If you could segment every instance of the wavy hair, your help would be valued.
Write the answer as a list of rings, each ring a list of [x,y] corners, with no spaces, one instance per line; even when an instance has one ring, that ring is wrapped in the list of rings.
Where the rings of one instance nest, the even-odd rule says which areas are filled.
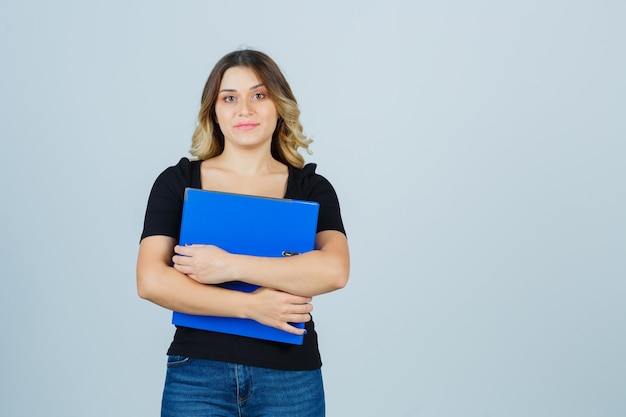
[[[294,95],[287,81],[276,63],[267,55],[258,51],[246,49],[232,52],[226,55],[217,62],[207,80],[202,95],[197,125],[192,137],[192,145],[190,153],[201,160],[209,159],[222,153],[224,149],[224,137],[216,119],[215,107],[221,82],[224,74],[230,67],[243,67],[252,69],[267,89],[270,98],[275,105],[279,116],[276,128],[272,137],[271,152],[273,157],[280,162],[299,168],[304,167],[304,159],[297,149],[302,148],[308,152],[308,146],[312,141],[303,132],[303,128],[299,120],[300,112]]]

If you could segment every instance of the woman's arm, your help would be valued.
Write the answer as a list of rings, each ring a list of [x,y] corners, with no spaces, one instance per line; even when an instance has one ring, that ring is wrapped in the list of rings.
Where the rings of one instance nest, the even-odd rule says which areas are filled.
[[[338,231],[329,230],[316,233],[316,250],[299,255],[282,258],[260,257],[230,254],[214,246],[195,245],[186,247],[175,246],[176,254],[173,258],[175,269],[199,282],[212,284],[238,280],[264,287],[272,288],[306,297],[311,297],[343,288],[347,284],[349,273],[349,252],[346,236]]]
[[[245,293],[199,283],[173,268],[171,262],[175,240],[166,236],[151,236],[143,239],[140,245],[137,266],[137,287],[139,296],[168,309],[190,314],[208,315],[243,318],[250,318],[267,325],[296,334],[302,334],[305,329],[297,329],[287,323],[309,322],[312,309],[311,298],[298,296],[268,288],[262,288],[252,293]]]

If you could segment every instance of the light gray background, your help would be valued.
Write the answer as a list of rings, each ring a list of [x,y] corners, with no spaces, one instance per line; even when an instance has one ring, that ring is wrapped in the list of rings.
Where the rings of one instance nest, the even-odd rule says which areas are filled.
[[[280,64],[300,101],[305,129],[316,141],[308,158],[332,181],[339,193],[352,251],[352,278],[346,290],[317,298],[315,317],[320,332],[329,416],[626,416],[625,251],[626,62],[624,52],[626,8],[623,1],[314,1],[1,1],[0,6],[0,188],[1,318],[0,416],[157,416],[171,333],[170,313],[136,297],[134,267],[147,195],[156,175],[187,153],[203,84],[214,63],[227,52],[246,45],[267,52]]]

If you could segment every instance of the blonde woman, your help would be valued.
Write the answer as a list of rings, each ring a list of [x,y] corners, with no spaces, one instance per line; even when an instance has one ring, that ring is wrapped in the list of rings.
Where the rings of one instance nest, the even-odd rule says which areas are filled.
[[[311,316],[313,296],[344,288],[349,276],[349,251],[336,194],[331,184],[316,172],[315,164],[306,164],[298,149],[307,149],[310,142],[303,133],[297,103],[289,85],[276,63],[265,54],[250,49],[228,53],[213,68],[203,91],[197,127],[192,139],[192,160],[185,158],[163,172],[154,183],[148,202],[137,264],[137,283],[139,296],[168,309],[191,314],[246,318],[295,334],[304,334],[303,345],[294,345],[177,326],[169,352],[161,415],[165,417],[219,416],[324,416],[325,408],[317,336]],[[294,257],[268,258],[230,254],[215,246],[177,246],[185,187],[269,197],[315,201],[320,204],[315,250]],[[253,293],[233,291],[213,285],[238,279],[261,287]],[[305,323],[303,330],[288,323]]]

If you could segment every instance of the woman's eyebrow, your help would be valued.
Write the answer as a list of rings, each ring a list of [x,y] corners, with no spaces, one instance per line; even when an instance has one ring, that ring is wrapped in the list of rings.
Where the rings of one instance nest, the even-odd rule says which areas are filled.
[[[219,91],[220,93],[225,92],[237,92],[237,90],[235,89],[230,89],[226,88]],[[264,86],[264,83],[260,83],[260,84],[255,85],[249,88],[249,90],[253,90],[258,88]]]

